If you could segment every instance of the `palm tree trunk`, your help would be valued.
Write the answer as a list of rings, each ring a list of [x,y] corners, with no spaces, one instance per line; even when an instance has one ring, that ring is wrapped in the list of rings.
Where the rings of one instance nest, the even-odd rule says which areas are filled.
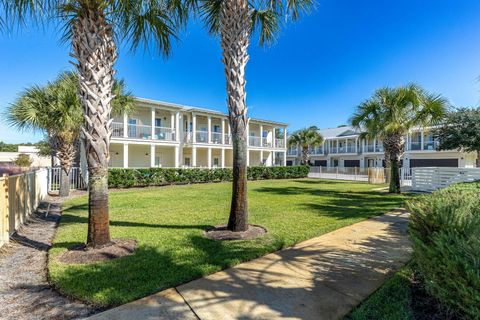
[[[89,176],[89,211],[87,245],[94,248],[110,244],[108,194],[108,175],[109,147],[111,132],[110,123],[112,93],[114,71],[113,66],[117,57],[116,48],[113,38],[112,26],[106,22],[104,11],[92,9],[92,2],[84,0],[83,10],[75,24],[73,39],[73,56],[78,62],[76,66],[79,74],[79,95],[84,111],[85,124],[82,129],[85,139],[84,139]]]
[[[62,167],[60,171],[60,173],[61,179],[60,177],[59,196],[61,197],[68,197],[70,192],[70,177],[71,169],[66,170],[68,169]]]
[[[400,161],[400,157],[403,153],[404,147],[404,136],[400,133],[395,133],[386,137],[383,142],[384,144],[385,153],[388,157],[387,164],[388,162],[390,170],[389,193],[401,193],[400,178],[400,167],[399,165]]]
[[[308,162],[309,158],[308,153],[308,146],[306,147],[302,147],[302,165],[306,165],[310,164]]]
[[[56,154],[59,159],[61,167],[61,178],[59,192],[59,196],[64,197],[69,196],[70,190],[70,178],[71,168],[75,159],[76,155],[76,149],[73,143],[70,143],[63,138],[59,137],[55,137],[56,145]]]
[[[223,58],[226,80],[228,110],[229,112],[229,121],[232,133],[233,151],[233,182],[230,214],[228,222],[228,229],[232,231],[244,231],[248,229],[247,179],[247,126],[248,122],[247,113],[245,85],[245,68],[249,58],[248,54],[250,23],[250,13],[248,4],[248,0],[223,0],[221,6],[221,44],[223,52]]]
[[[478,168],[480,168],[480,150],[477,150],[476,166]]]

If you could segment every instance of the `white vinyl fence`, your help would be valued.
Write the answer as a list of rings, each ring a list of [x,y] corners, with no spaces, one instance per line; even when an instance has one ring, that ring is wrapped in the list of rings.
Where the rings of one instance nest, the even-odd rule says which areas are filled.
[[[341,180],[366,181],[368,181],[368,168],[348,167],[333,167],[312,166],[310,169],[309,177],[314,178],[328,179]]]
[[[467,168],[445,167],[426,167],[422,168],[412,168],[412,190],[428,192],[434,191],[448,186],[455,183],[476,181],[474,180],[480,180],[480,168]]]
[[[404,187],[411,187],[412,185],[412,170],[409,168],[401,168],[400,171],[400,176],[401,186]]]
[[[49,169],[48,180],[48,191],[58,191],[60,186],[61,178],[61,167],[54,167]],[[70,189],[86,189],[86,183],[82,175],[80,168],[76,167],[72,167],[70,175]]]

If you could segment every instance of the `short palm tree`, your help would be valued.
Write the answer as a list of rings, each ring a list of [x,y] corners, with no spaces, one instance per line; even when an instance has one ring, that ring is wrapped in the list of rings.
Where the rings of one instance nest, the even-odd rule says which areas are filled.
[[[303,165],[308,165],[309,161],[309,148],[311,147],[313,148],[323,144],[324,139],[322,135],[318,132],[318,128],[314,126],[310,126],[312,127],[305,128],[297,131],[288,137],[288,147],[299,146],[301,149],[301,157]]]
[[[108,197],[108,165],[110,157],[109,150],[111,132],[111,117],[112,107],[111,102],[114,98],[113,88],[115,71],[114,66],[118,56],[116,40],[125,41],[135,50],[140,44],[157,48],[164,56],[171,52],[171,39],[176,37],[176,31],[184,23],[186,16],[183,3],[179,0],[11,0],[10,11],[22,16],[25,11],[33,11],[40,20],[56,21],[63,25],[63,40],[71,44],[74,62],[79,78],[78,92],[83,110],[84,124],[82,131],[86,153],[89,176],[89,214],[87,246],[95,248],[110,244]]]
[[[295,20],[299,18],[300,14],[309,10],[313,4],[313,0],[285,0],[259,1],[237,0],[190,0],[201,16],[210,32],[214,35],[220,35],[220,40],[223,53],[223,61],[226,80],[227,101],[229,118],[229,123],[231,128],[233,148],[233,184],[230,213],[227,228],[232,231],[244,231],[248,229],[247,178],[247,131],[248,121],[245,86],[246,82],[245,75],[245,69],[249,58],[248,49],[251,37],[258,31],[260,45],[271,43],[278,32],[282,23],[288,19]]]
[[[405,149],[405,137],[412,128],[419,127],[424,127],[437,124],[444,116],[448,107],[448,101],[440,95],[429,93],[414,83],[403,87],[393,88],[386,87],[377,90],[372,97],[359,105],[350,120],[351,124],[358,129],[364,132],[364,136],[371,138],[377,137],[382,139],[385,154],[385,158],[387,165],[390,169],[390,180],[389,193],[401,193],[400,184],[399,163]]]
[[[11,125],[23,130],[40,130],[45,132],[50,148],[59,160],[61,168],[60,196],[68,196],[70,188],[69,179],[72,165],[77,155],[78,141],[81,135],[81,128],[83,121],[83,113],[77,91],[78,78],[76,74],[71,72],[63,72],[55,81],[43,86],[33,86],[24,90],[19,96],[14,103],[9,106],[6,114],[7,120]],[[119,114],[130,111],[133,107],[133,97],[125,89],[124,81],[115,81],[114,88],[116,96],[112,102],[114,114]]]

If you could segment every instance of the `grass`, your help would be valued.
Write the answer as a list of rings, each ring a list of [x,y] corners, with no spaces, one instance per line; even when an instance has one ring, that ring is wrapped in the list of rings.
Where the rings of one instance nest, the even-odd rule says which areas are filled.
[[[350,315],[346,317],[346,320],[367,320],[372,319],[383,320],[407,320],[414,319],[414,313],[411,306],[412,302],[411,282],[414,272],[410,263],[401,269],[390,278],[386,283],[359,306],[352,311]]]
[[[55,258],[69,247],[85,241],[87,232],[87,200],[85,196],[72,200],[65,204],[64,211],[53,246],[50,251],[49,274],[51,282],[63,293],[99,306],[110,306],[125,303],[169,287],[175,286],[296,243],[385,212],[403,205],[404,195],[390,195],[375,189],[380,186],[361,183],[305,179],[291,180],[273,180],[249,182],[249,205],[250,223],[265,226],[268,231],[267,235],[256,240],[222,242],[203,238],[202,233],[208,227],[226,223],[228,218],[229,200],[231,187],[229,183],[207,184],[124,190],[110,193],[111,235],[115,238],[135,238],[140,246],[133,255],[112,261],[88,265],[68,265],[60,263]]]

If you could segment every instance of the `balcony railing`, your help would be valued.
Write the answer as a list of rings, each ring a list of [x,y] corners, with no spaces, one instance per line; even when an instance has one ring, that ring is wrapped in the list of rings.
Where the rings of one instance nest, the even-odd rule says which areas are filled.
[[[275,147],[278,148],[285,148],[285,143],[283,139],[275,139]]]
[[[152,139],[152,130],[151,126],[144,125],[128,124],[127,128],[128,138],[145,139]]]
[[[375,152],[383,152],[384,150],[383,145],[377,144],[375,150]]]
[[[170,128],[162,127],[155,127],[153,138],[152,135],[152,127],[148,125],[127,124],[127,138],[143,139],[156,140],[175,141],[175,135],[174,131]],[[124,127],[123,123],[113,122],[112,125],[112,137],[124,137]]]
[[[175,140],[175,133],[171,128],[161,127],[155,127],[155,131],[154,140],[158,140],[173,141]]]
[[[329,153],[334,154],[338,154],[339,152],[337,147],[332,147],[329,149]]]
[[[226,144],[230,144],[232,143],[231,139],[231,135],[227,134],[224,134],[224,143]]]
[[[410,144],[409,150],[421,150],[421,142],[417,141],[411,141]]]
[[[287,155],[292,156],[297,156],[298,154],[298,150],[288,150],[287,153]]]
[[[184,131],[183,134],[183,142],[186,143],[192,143],[192,133],[190,132]]]
[[[196,131],[196,142],[201,143],[208,143],[208,132],[206,131]]]
[[[437,150],[437,149],[439,146],[439,141],[433,140],[429,141],[425,141],[424,144],[424,150]]]
[[[356,148],[353,144],[353,146],[347,146],[346,148],[346,152],[349,153],[356,153]]]
[[[115,137],[123,137],[124,135],[124,128],[123,123],[112,122],[112,136]]]
[[[263,139],[262,137],[262,147],[270,148],[272,147],[272,143],[271,142],[267,140],[268,139],[264,137]]]
[[[222,144],[222,134],[217,132],[212,132],[211,135],[211,139],[212,143],[217,144]]]
[[[367,144],[369,145],[365,145],[364,148],[364,152],[374,152],[375,149],[373,144]]]
[[[261,145],[261,138],[259,137],[254,136],[250,136],[249,139],[249,146],[258,147],[262,146]]]

